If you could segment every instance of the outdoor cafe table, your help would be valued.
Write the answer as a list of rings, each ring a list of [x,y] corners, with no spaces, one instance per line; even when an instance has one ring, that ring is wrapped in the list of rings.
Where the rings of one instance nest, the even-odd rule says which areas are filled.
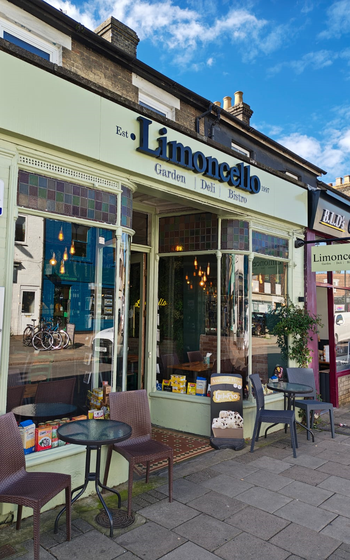
[[[18,417],[35,419],[37,420],[42,419],[46,420],[60,418],[71,415],[76,410],[76,406],[70,404],[57,402],[59,403],[45,403],[29,404],[21,405],[16,407],[11,411]]]
[[[127,424],[122,422],[111,420],[91,420],[82,420],[66,423],[60,426],[57,431],[58,437],[65,442],[73,444],[86,446],[85,479],[82,485],[72,490],[72,495],[77,492],[71,502],[72,504],[83,494],[87,487],[89,481],[94,481],[96,492],[105,511],[109,521],[110,531],[110,537],[113,537],[113,518],[101,494],[99,487],[106,490],[110,491],[118,496],[118,507],[120,510],[121,504],[121,498],[118,492],[104,485],[100,481],[100,470],[101,448],[104,445],[108,445],[123,441],[129,438],[132,432],[132,428]],[[93,472],[90,466],[92,450],[96,450],[96,466]],[[59,513],[56,518],[55,525],[55,534],[58,530],[58,522],[60,517],[66,508],[64,507]]]
[[[313,388],[307,385],[282,381],[277,382],[270,382],[267,384],[267,388],[274,391],[279,392],[283,392],[288,404],[287,406],[288,410],[295,410],[295,398],[296,394],[301,395],[306,395],[313,392]],[[297,421],[296,422],[297,424],[306,430],[311,433],[313,443],[314,441],[314,435],[312,431],[303,424]],[[269,426],[270,429],[273,426]]]

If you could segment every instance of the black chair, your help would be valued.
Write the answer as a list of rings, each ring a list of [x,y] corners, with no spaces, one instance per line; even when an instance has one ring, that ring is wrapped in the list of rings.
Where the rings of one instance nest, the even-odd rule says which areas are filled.
[[[259,374],[251,374],[250,378],[254,391],[254,395],[256,399],[257,410],[255,423],[252,437],[250,453],[254,451],[254,447],[255,441],[258,441],[261,425],[264,422],[271,424],[287,424],[290,426],[291,440],[293,451],[293,456],[296,457],[297,439],[295,419],[295,414],[294,410],[289,410],[265,409],[265,402],[263,390]],[[265,438],[266,436],[266,430],[265,432]]]
[[[289,382],[307,385],[313,388],[313,392],[307,394],[303,400],[295,400],[295,406],[304,410],[306,415],[307,439],[310,439],[310,434],[309,430],[313,428],[314,418],[314,411],[328,410],[330,422],[332,438],[335,438],[334,422],[333,409],[333,405],[330,403],[319,401],[317,398],[314,374],[313,370],[309,368],[287,368],[287,377]],[[311,417],[311,423],[309,422]]]
[[[203,357],[201,352],[199,351],[188,351],[187,354],[189,362],[203,362]]]

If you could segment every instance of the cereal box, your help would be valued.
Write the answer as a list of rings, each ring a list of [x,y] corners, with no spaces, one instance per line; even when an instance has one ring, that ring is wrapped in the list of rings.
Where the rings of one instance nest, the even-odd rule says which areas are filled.
[[[35,424],[30,420],[26,420],[19,424],[20,433],[23,445],[24,450],[24,454],[29,454],[35,451]]]
[[[35,451],[41,451],[52,448],[52,427],[47,424],[39,427],[35,429]]]

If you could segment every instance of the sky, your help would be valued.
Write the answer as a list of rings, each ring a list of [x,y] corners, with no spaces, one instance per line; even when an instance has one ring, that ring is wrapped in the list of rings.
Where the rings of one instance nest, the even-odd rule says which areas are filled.
[[[234,91],[244,91],[243,99],[254,112],[250,122],[253,127],[324,170],[328,173],[320,178],[327,183],[334,183],[336,178],[350,174],[350,0],[87,0],[45,0],[52,5],[92,30],[112,15],[136,31],[140,39],[137,52],[138,59],[210,101],[221,101],[226,96],[234,97]]]

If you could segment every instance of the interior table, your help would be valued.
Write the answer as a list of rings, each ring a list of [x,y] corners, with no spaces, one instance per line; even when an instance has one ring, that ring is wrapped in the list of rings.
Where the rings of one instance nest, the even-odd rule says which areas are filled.
[[[87,487],[89,481],[94,481],[96,492],[105,511],[109,521],[110,529],[110,537],[113,537],[113,518],[103,498],[99,488],[110,491],[118,496],[118,507],[120,510],[121,504],[121,498],[118,492],[104,485],[100,481],[100,471],[101,449],[103,445],[108,445],[123,441],[129,438],[132,432],[132,428],[127,424],[122,422],[110,420],[95,420],[91,419],[71,422],[64,424],[58,428],[57,432],[60,439],[68,443],[86,446],[86,455],[84,484],[72,490],[72,504],[83,494]],[[96,466],[94,471],[91,470],[91,451],[96,449]],[[55,534],[58,530],[58,522],[60,517],[66,508],[64,507],[59,513],[56,518],[55,525]],[[77,495],[73,496],[77,491]]]
[[[268,388],[274,391],[283,392],[285,397],[285,403],[287,401],[287,408],[295,410],[295,399],[296,395],[306,395],[313,392],[313,388],[307,385],[282,381],[277,382],[271,382],[267,384]],[[311,429],[307,428],[304,424],[301,423],[296,420],[296,423],[310,433],[312,437],[312,441],[314,442],[314,435]],[[270,425],[268,429],[272,427]]]
[[[60,418],[68,416],[76,410],[76,406],[69,404],[63,403],[57,402],[59,403],[45,403],[29,404],[21,405],[11,410],[17,416],[24,418],[29,418],[38,420],[42,419],[46,420]]]

